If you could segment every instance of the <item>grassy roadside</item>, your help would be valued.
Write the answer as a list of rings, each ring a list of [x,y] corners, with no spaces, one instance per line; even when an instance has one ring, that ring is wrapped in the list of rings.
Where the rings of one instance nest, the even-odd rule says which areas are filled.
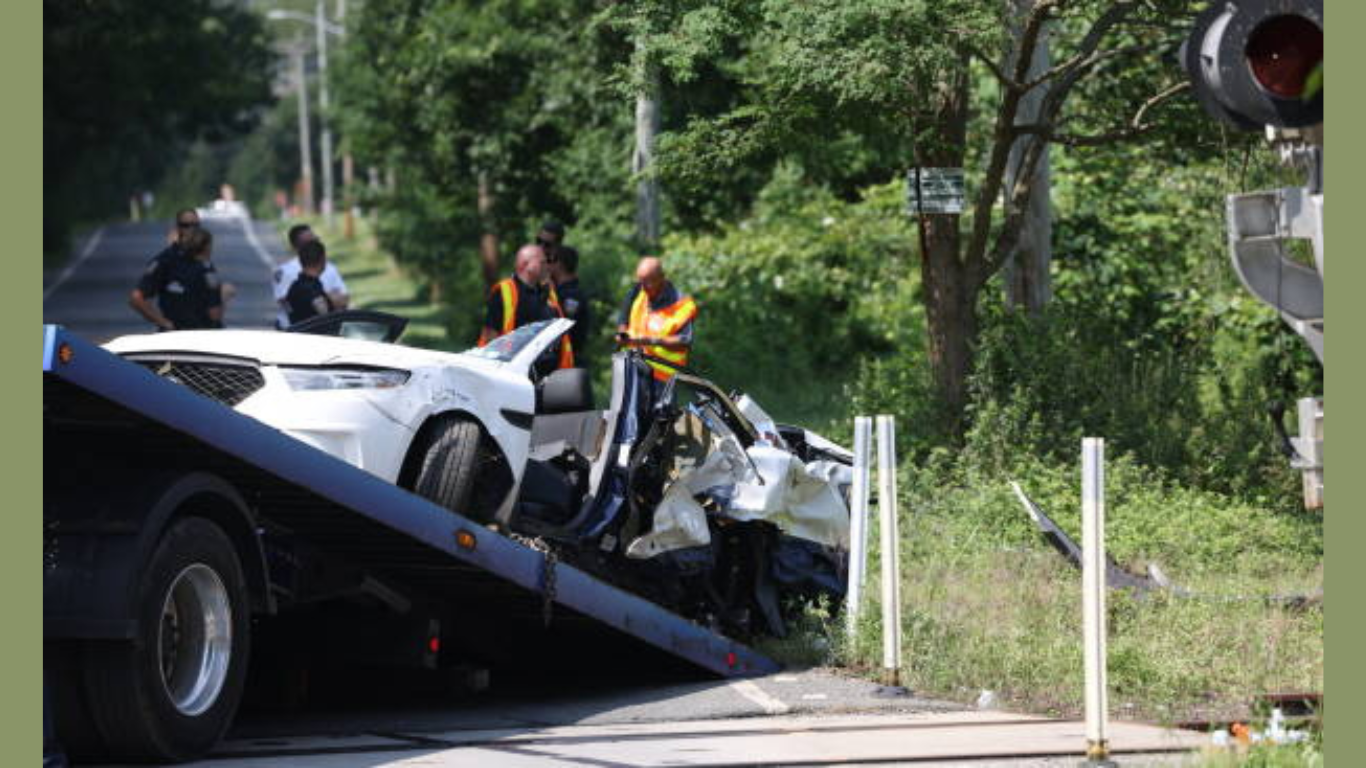
[[[1173,581],[1191,589],[1193,598],[1156,590],[1145,595],[1111,590],[1107,599],[1110,717],[1170,725],[1193,722],[1258,721],[1251,705],[1260,694],[1322,692],[1324,683],[1323,604],[1288,605],[1277,596],[1309,594],[1322,587],[1322,519],[1313,514],[1279,514],[1233,498],[1166,485],[1120,457],[1107,464],[1107,550],[1132,572],[1142,573],[1148,563],[1158,563]],[[1021,467],[997,474],[907,465],[900,474],[904,683],[918,694],[973,705],[987,690],[1002,709],[1075,719],[1084,713],[1080,573],[1042,541],[1010,489],[1007,474],[1014,475],[1060,526],[1079,539],[1079,480],[1074,467]],[[881,674],[881,631],[877,558],[873,556],[858,628],[850,639],[834,616],[825,619],[831,658],[857,674],[875,678]],[[1248,752],[1246,765],[1321,765],[1318,743]],[[1208,765],[1230,765],[1225,755],[1213,755]]]

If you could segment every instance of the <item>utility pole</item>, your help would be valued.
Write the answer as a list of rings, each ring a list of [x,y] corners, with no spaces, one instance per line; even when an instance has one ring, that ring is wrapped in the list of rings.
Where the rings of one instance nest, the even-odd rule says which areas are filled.
[[[632,170],[634,174],[640,175],[652,170],[656,140],[660,126],[659,81],[657,68],[647,63],[644,89],[637,96],[635,115],[635,150],[633,155]],[[652,252],[657,248],[661,234],[660,187],[658,179],[653,177],[640,177],[637,187],[636,239],[639,247],[645,252]]]
[[[331,225],[334,204],[332,137],[330,125],[329,109],[327,42],[327,22],[324,12],[324,0],[316,0],[316,19],[315,23],[319,72],[319,120],[321,128],[321,151],[322,189],[321,209],[327,223]]]
[[[351,239],[355,236],[354,221],[356,204],[354,194],[354,164],[350,149],[350,143],[347,137],[343,134],[342,143],[342,175],[344,218],[344,238]],[[345,21],[347,9],[347,0],[337,0],[335,15],[339,41],[344,43],[345,37]]]
[[[1023,181],[1031,186],[1028,208],[1016,247],[1004,264],[1003,279],[1007,301],[1010,306],[1025,308],[1031,314],[1038,314],[1051,299],[1051,188],[1049,150],[1046,146],[1036,166],[1033,177]],[[1024,136],[1017,139],[1010,152],[1004,186],[1007,201],[1018,181],[1020,169],[1030,142],[1042,140],[1036,136]],[[1036,124],[1049,84],[1040,84],[1021,97],[1015,124]],[[1049,25],[1044,28],[1033,51],[1020,51],[1019,55],[1031,56],[1027,78],[1034,79],[1050,67]],[[1038,0],[1010,0],[1012,35],[1018,45],[1021,38],[1021,25]]]
[[[293,61],[298,99],[298,115],[300,154],[300,174],[302,190],[302,206],[304,213],[310,214],[314,211],[313,180],[311,161],[311,147],[308,112],[308,103],[304,63],[304,46],[301,39],[289,50]]]

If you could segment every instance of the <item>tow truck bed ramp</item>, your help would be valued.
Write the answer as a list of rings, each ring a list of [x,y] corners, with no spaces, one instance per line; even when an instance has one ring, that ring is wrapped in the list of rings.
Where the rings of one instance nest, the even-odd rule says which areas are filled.
[[[46,473],[58,472],[63,440],[78,439],[83,447],[104,440],[111,455],[129,454],[151,467],[162,461],[194,463],[221,475],[249,494],[263,525],[278,526],[308,544],[376,571],[401,574],[405,582],[444,592],[457,602],[469,596],[469,610],[523,610],[539,620],[542,590],[549,572],[545,555],[253,419],[123,359],[54,325],[43,327],[43,349]],[[553,601],[597,624],[607,625],[666,652],[724,676],[750,676],[777,671],[779,665],[755,650],[564,563],[553,565]],[[456,542],[458,533],[473,534],[475,546],[467,549]],[[583,622],[571,612],[559,612],[554,621]]]

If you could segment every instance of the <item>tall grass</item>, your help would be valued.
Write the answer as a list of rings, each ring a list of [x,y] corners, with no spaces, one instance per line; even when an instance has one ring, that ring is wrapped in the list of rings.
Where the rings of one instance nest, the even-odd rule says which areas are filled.
[[[897,413],[908,435],[901,470],[903,635],[909,684],[923,693],[970,702],[989,689],[1008,707],[1055,715],[1078,715],[1082,702],[1080,574],[1043,540],[1009,487],[1013,479],[1074,539],[1080,539],[1080,437],[1107,437],[1107,551],[1137,574],[1154,563],[1196,597],[1157,591],[1141,595],[1111,591],[1109,602],[1109,677],[1115,716],[1171,723],[1244,716],[1257,693],[1323,690],[1322,603],[1293,609],[1273,597],[1317,591],[1322,586],[1323,516],[1299,509],[1297,477],[1274,451],[1269,427],[1252,405],[1266,396],[1256,356],[1220,358],[1217,349],[1247,351],[1247,345],[1125,346],[1112,334],[1088,336],[1066,315],[1035,321],[989,316],[973,384],[971,427],[959,443],[937,442],[925,424],[925,375],[916,363],[867,362],[852,393],[861,410]],[[846,664],[872,672],[880,660],[880,612],[866,604],[856,635],[838,650]]]

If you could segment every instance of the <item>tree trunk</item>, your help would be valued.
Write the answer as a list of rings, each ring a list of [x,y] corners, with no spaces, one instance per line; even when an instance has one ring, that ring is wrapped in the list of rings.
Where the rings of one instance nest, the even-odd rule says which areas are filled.
[[[653,162],[656,139],[660,126],[659,82],[657,69],[650,67],[647,71],[646,90],[637,96],[635,115],[635,134],[636,140],[632,166],[633,173],[639,175],[649,170]],[[649,177],[638,180],[637,191],[636,237],[639,248],[645,253],[653,253],[657,248],[661,234],[660,186],[657,178]]]
[[[921,275],[928,330],[928,356],[932,374],[941,402],[946,406],[951,428],[957,431],[967,398],[967,378],[971,369],[973,344],[977,333],[976,300],[981,285],[972,280],[961,254],[960,216],[951,214],[921,214],[919,223],[922,233]],[[957,168],[963,166],[968,112],[968,65],[965,58],[952,80],[943,84],[936,95],[933,112],[926,116],[926,129],[917,138],[916,162],[921,167]]]
[[[930,215],[925,217],[925,253],[922,257],[921,271],[928,330],[928,356],[935,384],[942,402],[946,406],[951,428],[956,430],[967,399],[967,378],[971,370],[973,344],[977,331],[975,306],[978,289],[971,284],[959,258],[960,238],[957,215]]]
[[[479,172],[477,179],[478,186],[477,199],[477,210],[482,229],[480,241],[480,259],[485,287],[491,287],[499,278],[498,238],[493,214],[495,199],[491,184],[486,172]]]
[[[1007,303],[1013,307],[1024,307],[1031,315],[1038,315],[1051,298],[1051,184],[1048,153],[1046,146],[1032,176],[1028,207],[1016,246],[1004,266],[1004,287]],[[1040,122],[1043,103],[1049,87],[1045,84],[1032,89],[1023,96],[1014,122],[1018,125],[1032,125]],[[1029,145],[1040,140],[1036,135],[1017,138],[1009,156],[1005,180],[1006,200],[1015,188]],[[1046,25],[1039,37],[1029,64],[1028,78],[1033,79],[1043,74],[1050,67],[1049,31]],[[1009,0],[1012,17],[1012,33],[1019,45],[1023,21],[1038,0]],[[1005,71],[1014,70],[1015,62],[1009,61]]]

